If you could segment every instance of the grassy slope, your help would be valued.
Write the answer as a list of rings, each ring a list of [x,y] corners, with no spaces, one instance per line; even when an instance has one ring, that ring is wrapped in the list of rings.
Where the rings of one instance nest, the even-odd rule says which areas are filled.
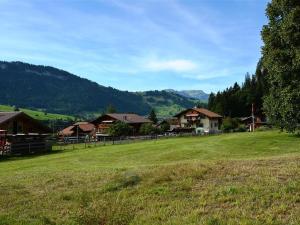
[[[33,110],[28,109],[20,108],[20,111],[22,111],[26,113],[36,119],[41,120],[74,120],[74,117],[72,116],[65,115],[59,114],[47,113],[45,116],[45,113],[41,111]],[[0,105],[0,111],[13,111],[13,107],[11,106],[4,105]]]
[[[207,137],[198,137],[180,138],[77,150],[61,152],[54,154],[0,162],[0,224],[69,224],[204,224],[299,224],[300,198],[300,139],[275,132],[262,132],[253,134],[246,133]]]

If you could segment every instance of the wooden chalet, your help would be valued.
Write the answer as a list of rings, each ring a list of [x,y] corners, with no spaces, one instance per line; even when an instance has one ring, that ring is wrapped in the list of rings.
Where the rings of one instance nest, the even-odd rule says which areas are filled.
[[[51,132],[51,129],[41,123],[23,112],[0,112],[0,155],[4,153],[15,154],[26,154],[30,153],[43,152],[51,150],[51,146],[47,140],[47,138]]]
[[[222,120],[222,116],[207,109],[203,108],[191,108],[183,111],[174,116],[178,118],[180,127],[179,130],[190,132],[194,131],[197,132],[214,133],[219,132],[221,120]]]
[[[152,123],[150,120],[136,114],[128,113],[113,113],[109,114],[106,114],[99,117],[95,120],[91,122],[95,125],[97,134],[108,134],[108,130],[110,126],[118,121],[120,121],[128,124],[133,128],[133,132],[132,135],[135,135],[139,133],[140,127],[144,124],[148,123]]]
[[[82,137],[87,135],[90,136],[94,135],[95,131],[95,125],[91,123],[87,122],[78,122],[64,129],[59,132],[59,136],[67,137],[76,136]]]
[[[249,131],[253,131],[253,121],[252,116],[248,116],[250,117],[244,117],[240,118],[240,120],[246,127]],[[262,126],[265,126],[269,124],[267,122],[262,120],[261,117],[255,116],[254,119],[254,130]]]

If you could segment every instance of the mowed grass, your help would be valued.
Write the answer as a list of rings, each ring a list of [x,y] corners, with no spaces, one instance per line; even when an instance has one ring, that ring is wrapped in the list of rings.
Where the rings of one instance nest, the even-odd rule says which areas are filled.
[[[275,131],[267,132],[229,134],[216,136],[175,138],[129,144],[72,150],[60,151],[48,155],[10,159],[0,162],[0,224],[114,224],[118,225],[127,224],[139,225],[144,224],[206,224],[210,225],[229,224],[300,224],[300,138]]]

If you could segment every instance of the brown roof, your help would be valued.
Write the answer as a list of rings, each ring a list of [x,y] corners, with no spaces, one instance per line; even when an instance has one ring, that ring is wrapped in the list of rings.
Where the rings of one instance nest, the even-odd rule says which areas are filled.
[[[0,112],[0,125],[16,118],[17,117],[21,117],[25,118],[31,122],[31,124],[33,124],[40,129],[45,133],[50,133],[51,131],[51,129],[43,124],[39,121],[33,118],[25,113],[21,111],[16,111],[18,112]]]
[[[79,122],[75,123],[75,124],[65,128],[58,133],[61,135],[67,135],[65,136],[71,135],[75,132],[74,129],[77,125],[83,132],[89,132],[93,131],[95,127],[94,124],[92,124],[88,122]]]
[[[114,113],[110,114],[106,114],[109,116],[117,120],[127,123],[148,123],[152,122],[150,120],[136,114],[124,113]]]
[[[211,118],[222,118],[222,116],[207,109],[203,108],[196,108],[193,110],[195,110]]]
[[[203,108],[190,108],[192,109],[187,109],[177,114],[176,117],[190,110],[193,110],[198,112],[210,118],[222,118],[222,116],[207,109]]]
[[[64,135],[69,136],[67,135],[71,135],[75,132],[72,130],[74,128],[73,124],[72,126],[67,127],[60,131],[59,133],[60,135]]]
[[[97,120],[92,121],[93,124],[98,124],[103,122],[103,120],[107,120],[107,117],[111,118],[114,120],[121,121],[130,124],[150,123],[152,122],[150,120],[136,114],[128,113],[110,113],[101,116],[96,119]]]
[[[23,113],[21,112],[0,112],[0,124],[1,124],[8,121],[21,114]]]
[[[78,124],[79,128],[83,131],[86,132],[93,131],[95,127],[94,124],[88,123],[80,123],[82,124]]]

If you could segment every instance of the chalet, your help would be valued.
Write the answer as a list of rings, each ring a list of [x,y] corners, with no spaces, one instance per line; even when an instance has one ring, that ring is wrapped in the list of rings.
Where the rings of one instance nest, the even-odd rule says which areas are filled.
[[[40,152],[51,151],[51,144],[47,141],[48,136],[51,132],[51,129],[41,123],[23,112],[0,112],[0,154],[26,154]]]
[[[77,136],[82,137],[88,135],[88,136],[92,136],[95,132],[95,125],[91,123],[87,122],[78,122],[64,129],[59,132],[59,136],[68,137],[73,136]]]
[[[250,117],[244,117],[240,118],[241,123],[243,123],[249,131],[253,131],[253,121],[254,123],[254,129],[256,129],[262,126],[265,126],[269,124],[267,122],[262,120],[261,117],[260,117],[255,116],[254,118],[254,122],[252,118],[252,116],[248,116]]]
[[[169,128],[168,132],[172,132],[179,128],[180,128],[180,126],[178,118],[174,117],[170,118],[168,118],[161,121],[157,124],[157,127],[162,128],[165,126],[168,126]]]
[[[51,133],[51,129],[41,123],[23,112],[0,112],[0,129],[2,130],[6,130],[8,134],[31,134],[29,133],[42,134]]]
[[[192,109],[187,109],[181,112],[174,116],[179,119],[180,129],[190,131],[194,131],[198,132],[198,130],[205,132],[212,133],[218,132],[220,128],[220,124],[221,122],[222,116],[218,115],[218,114],[203,108],[190,108]]]
[[[91,122],[96,126],[96,132],[99,134],[107,134],[110,126],[118,121],[120,121],[129,124],[133,129],[133,135],[139,134],[138,133],[142,125],[147,123],[151,123],[151,121],[150,120],[136,114],[128,113],[112,113],[110,114],[106,114],[99,117],[95,120]]]

